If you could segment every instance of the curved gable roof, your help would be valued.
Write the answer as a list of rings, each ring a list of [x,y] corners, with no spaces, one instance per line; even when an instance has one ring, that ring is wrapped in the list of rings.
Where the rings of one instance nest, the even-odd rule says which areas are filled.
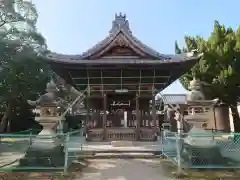
[[[47,58],[51,61],[62,63],[85,63],[85,61],[89,61],[97,59],[102,59],[98,57],[111,48],[112,47],[117,45],[113,43],[125,45],[130,48],[134,50],[138,54],[142,54],[146,55],[144,59],[153,61],[156,60],[160,60],[162,61],[157,63],[180,62],[190,60],[195,60],[199,59],[201,55],[191,52],[192,53],[187,53],[175,55],[171,55],[161,54],[143,43],[137,38],[133,34],[129,26],[129,22],[126,18],[126,15],[122,15],[121,12],[119,15],[115,14],[115,18],[112,23],[112,27],[109,32],[108,36],[91,48],[81,54],[77,55],[69,55],[54,53],[48,53]],[[134,62],[138,61],[132,57],[130,57]],[[129,57],[125,57],[124,60],[130,60]],[[118,57],[115,57],[115,62]],[[97,54],[97,57],[93,56]],[[119,59],[123,59],[121,56]]]
[[[54,53],[51,53],[47,56],[51,59],[52,57],[62,59],[82,60],[91,59],[91,56],[96,53],[99,52],[105,48],[118,38],[120,38],[120,40],[123,36],[130,42],[128,43],[132,45],[136,48],[140,50],[154,59],[170,59],[171,57],[160,53],[141,42],[140,40],[133,35],[131,29],[130,29],[128,20],[126,19],[126,15],[122,15],[121,12],[118,16],[116,13],[114,21],[112,23],[112,27],[110,31],[109,32],[108,36],[98,43],[91,48],[81,54],[77,55],[66,55]],[[123,35],[122,36],[122,37],[119,36]]]

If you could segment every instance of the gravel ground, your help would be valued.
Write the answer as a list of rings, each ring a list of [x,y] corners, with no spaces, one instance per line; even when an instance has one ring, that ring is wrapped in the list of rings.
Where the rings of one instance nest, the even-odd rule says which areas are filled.
[[[165,180],[174,180],[174,178],[170,178],[164,175],[163,169],[161,167],[159,160],[152,160],[136,159],[132,160],[126,159],[95,159],[87,161],[89,162],[87,167],[83,168],[78,164],[73,165],[70,169],[68,175],[64,175],[61,173],[40,173],[42,172],[36,173],[29,173],[25,172],[13,173],[0,173],[0,180],[7,180],[11,179],[18,180],[38,180],[36,179],[53,180],[160,180],[158,179]]]
[[[76,162],[71,166],[67,175],[64,175],[60,172],[32,172],[4,173],[0,173],[0,180],[36,180],[40,179],[45,180],[176,180],[178,179],[173,177],[172,172],[176,170],[176,167],[172,165],[172,163],[167,160],[163,159],[130,159],[95,159],[89,160],[89,164],[84,168],[80,164]],[[189,175],[181,180],[221,180],[240,179],[240,172],[236,171],[222,170],[188,170],[184,171]]]

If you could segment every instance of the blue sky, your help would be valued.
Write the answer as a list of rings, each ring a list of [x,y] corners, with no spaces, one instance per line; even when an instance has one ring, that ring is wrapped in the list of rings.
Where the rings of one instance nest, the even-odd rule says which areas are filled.
[[[39,14],[39,18],[37,26],[39,30],[45,37],[50,50],[58,53],[75,54],[79,54],[91,47],[108,35],[115,13],[121,12],[126,14],[133,32],[135,36],[143,42],[161,53],[174,53],[174,43],[176,39],[180,45],[184,45],[183,38],[186,35],[199,35],[204,37],[208,37],[212,30],[214,20],[218,20],[223,24],[236,28],[239,23],[239,19],[237,15],[239,10],[240,4],[239,0],[222,1],[216,0],[138,0],[88,0],[33,0],[33,3],[36,4]],[[163,93],[184,93],[186,92],[179,82],[177,81],[165,89]]]

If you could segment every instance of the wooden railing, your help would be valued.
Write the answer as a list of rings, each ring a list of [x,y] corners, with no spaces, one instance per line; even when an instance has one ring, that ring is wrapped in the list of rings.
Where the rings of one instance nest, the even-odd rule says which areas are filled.
[[[155,135],[153,131],[140,131],[140,140],[149,141],[153,141],[155,139]]]
[[[89,131],[87,134],[87,140],[90,141],[102,141],[103,139],[103,132],[96,131],[98,132],[93,131]]]
[[[136,134],[136,129],[134,128],[125,129],[119,128],[110,128],[106,130],[107,135],[106,140],[111,141],[117,141],[121,140],[134,141],[137,139]],[[98,129],[90,129],[87,134],[87,139],[90,141],[102,141],[104,136],[102,127]],[[147,141],[153,141],[155,138],[155,134],[153,130],[153,129],[144,128],[142,129],[141,127],[140,134],[140,140]]]
[[[110,132],[107,137],[109,138],[107,139],[111,141],[114,140],[127,140],[134,141],[136,138],[136,133],[134,132],[135,133],[131,132],[127,133],[117,132],[116,133]]]

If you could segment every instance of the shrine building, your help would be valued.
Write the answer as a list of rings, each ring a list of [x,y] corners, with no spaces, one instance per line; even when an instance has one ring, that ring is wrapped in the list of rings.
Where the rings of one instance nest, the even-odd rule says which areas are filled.
[[[161,91],[169,85],[192,67],[200,58],[198,54],[194,52],[176,55],[167,55],[159,53],[143,43],[135,37],[131,29],[128,21],[125,15],[120,14],[115,16],[110,30],[106,38],[82,54],[76,55],[68,55],[53,53],[48,54],[48,62],[53,70],[69,84],[73,86],[77,89],[85,93],[84,100],[86,111],[86,129],[87,139],[93,141],[110,140],[141,140],[152,141],[156,139],[156,134],[158,127],[158,117],[156,113],[156,104],[155,97],[157,93]]]

